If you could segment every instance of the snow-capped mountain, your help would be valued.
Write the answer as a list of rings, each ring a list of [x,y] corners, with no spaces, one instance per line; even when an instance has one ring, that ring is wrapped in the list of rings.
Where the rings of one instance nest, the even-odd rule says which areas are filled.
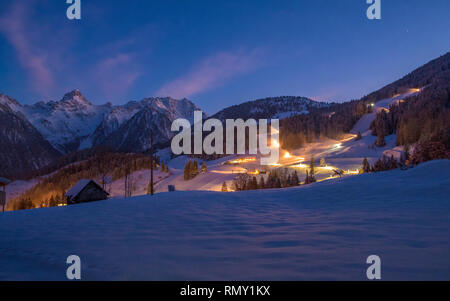
[[[150,135],[150,130],[153,131],[155,145],[164,145],[176,134],[170,130],[173,121],[179,118],[183,118],[187,119],[192,123],[195,110],[202,110],[188,99],[177,100],[170,98],[148,98],[142,100],[137,104],[133,103],[131,107],[135,108],[140,107],[138,112],[115,131],[111,131],[111,134],[103,140],[97,140],[97,143],[109,147],[122,151],[144,151],[149,149]],[[107,128],[97,129],[95,133],[102,132],[107,132],[118,124],[118,118],[114,116],[112,117],[108,116],[104,119],[110,122],[105,122],[101,124]],[[126,105],[130,106],[130,103]]]
[[[84,149],[89,148],[93,146],[98,146],[102,144],[107,137],[120,128],[123,124],[134,116],[138,112],[143,108],[142,102],[132,101],[122,106],[118,106],[114,107],[106,114],[104,116],[102,120],[92,133],[81,142],[80,149]]]
[[[25,105],[22,109],[23,113],[28,119],[39,131],[56,149],[62,153],[67,153],[79,148],[80,143],[83,138],[89,136],[93,131],[102,121],[105,114],[109,113],[112,109],[112,105],[108,104],[99,106],[91,103],[83,96],[78,89],[66,94],[60,101],[39,102],[33,105]]]
[[[7,112],[5,111],[10,111],[14,113],[17,113],[22,111],[22,107],[20,103],[16,100],[4,94],[0,94],[0,105],[2,105],[2,107],[0,107],[0,111]]]
[[[94,147],[105,146],[115,150],[138,152],[147,150],[149,146],[149,133],[152,128],[154,135],[154,145],[163,145],[171,139],[175,133],[171,132],[171,126],[174,119],[183,118],[193,121],[193,112],[201,109],[187,99],[178,100],[171,98],[147,98],[140,101],[131,101],[124,105],[114,106],[109,103],[102,105],[94,105],[85,98],[78,89],[66,94],[60,101],[43,101],[30,105],[22,105],[14,99],[0,93],[0,140],[3,147],[0,151],[0,170],[3,175],[17,175],[46,166],[59,156],[78,150]]]
[[[148,134],[149,126],[140,122],[150,122],[155,134],[155,143],[162,144],[172,137],[170,129],[172,121],[178,118],[192,119],[194,110],[201,110],[197,106],[187,99],[178,100],[170,98],[147,98],[140,101],[131,101],[124,105],[114,106],[109,103],[102,105],[94,105],[85,98],[78,89],[66,94],[60,101],[43,101],[30,105],[20,105],[17,101],[5,97],[3,101],[14,112],[23,114],[23,117],[27,119],[56,150],[63,154],[78,150],[104,145],[116,150],[141,151],[145,149],[147,142],[142,142]],[[140,136],[141,142],[130,143],[127,147],[123,144]],[[122,129],[129,121],[133,121]],[[141,116],[147,116],[143,121]]]
[[[141,121],[150,122],[155,136],[155,143],[165,143],[173,134],[170,130],[172,121],[178,118],[184,118],[192,121],[194,110],[202,110],[188,99],[177,100],[169,97],[165,98],[146,98],[140,101],[130,101],[124,105],[114,106],[109,103],[102,105],[94,105],[85,98],[78,89],[66,94],[60,101],[43,101],[30,105],[22,105],[12,98],[5,96],[1,100],[11,111],[21,115],[30,122],[51,145],[61,153],[65,154],[80,149],[84,149],[102,145],[106,141],[126,141],[140,135],[147,136],[149,127]],[[127,149],[134,151],[142,151],[146,143],[131,144]],[[126,147],[120,144],[110,143],[107,145],[115,149],[123,149]]]
[[[250,118],[257,119],[268,119],[272,118],[277,119],[282,119],[301,114],[308,114],[311,109],[325,107],[329,105],[327,103],[317,102],[306,97],[284,96],[282,97],[272,97],[246,102],[241,104],[228,107],[215,114],[212,118],[216,118],[221,120],[241,118],[245,120]]]
[[[0,94],[0,139],[1,143],[0,154],[0,172],[5,176],[15,175],[23,173],[27,171],[37,169],[48,164],[59,155],[60,155],[29,121],[21,112],[22,106],[15,100],[3,94]]]

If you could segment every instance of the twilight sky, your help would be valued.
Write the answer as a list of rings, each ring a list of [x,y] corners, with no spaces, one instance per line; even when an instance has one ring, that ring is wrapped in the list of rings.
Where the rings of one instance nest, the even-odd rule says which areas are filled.
[[[372,21],[366,18],[367,0],[206,0],[133,0],[129,1],[81,0],[82,20],[72,21],[66,18],[66,0],[0,0],[0,91],[25,104],[43,100],[58,100],[67,92],[77,88],[93,103],[102,104],[108,101],[117,104],[152,96],[188,97],[210,114],[226,106],[269,96],[292,95],[309,97],[323,101],[345,101],[361,97],[403,76],[414,69],[450,50],[450,0],[382,0],[382,20]]]

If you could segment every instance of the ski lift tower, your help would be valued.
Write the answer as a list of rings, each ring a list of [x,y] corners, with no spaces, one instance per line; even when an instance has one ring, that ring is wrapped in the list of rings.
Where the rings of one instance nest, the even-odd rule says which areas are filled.
[[[5,211],[6,199],[6,187],[11,181],[5,178],[1,178],[0,176],[0,206],[2,206],[3,213]]]

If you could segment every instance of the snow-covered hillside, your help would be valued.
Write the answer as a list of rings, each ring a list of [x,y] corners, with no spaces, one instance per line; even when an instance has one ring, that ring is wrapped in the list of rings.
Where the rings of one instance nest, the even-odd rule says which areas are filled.
[[[351,280],[366,280],[366,258],[374,253],[382,258],[382,280],[450,280],[450,160],[425,163],[407,171],[398,170],[339,179],[291,189],[240,192],[236,193],[201,192],[177,192],[99,202],[66,207],[40,209],[0,214],[0,228],[4,230],[0,238],[0,280],[66,280],[66,257],[73,254],[80,256],[82,265],[82,279],[87,280],[308,280],[312,279]]]
[[[397,104],[407,98],[417,95],[421,91],[417,89],[411,89],[407,92],[396,96],[378,101],[373,105],[373,112],[365,115],[358,121],[350,132],[354,135],[360,132],[363,139],[356,141],[352,139],[339,144],[334,148],[320,155],[325,156],[329,162],[339,166],[345,166],[345,168],[358,168],[364,158],[367,158],[371,164],[384,155],[390,156],[394,156],[395,159],[399,160],[403,151],[403,146],[396,146],[396,135],[385,136],[386,144],[384,147],[375,147],[374,145],[377,137],[371,135],[370,124],[376,119],[376,114],[384,110],[388,110],[391,105]]]
[[[370,124],[375,120],[376,114],[384,110],[388,110],[391,105],[398,103],[402,101],[406,98],[414,96],[421,92],[419,89],[410,89],[408,92],[395,96],[391,98],[383,99],[373,104],[373,112],[365,115],[357,122],[351,131],[351,133],[356,134],[359,132],[364,136],[369,135]]]
[[[316,108],[327,107],[329,104],[323,102],[319,102],[303,97],[286,96],[282,97],[272,97],[246,102],[241,104],[228,107],[215,114],[212,118],[216,118],[221,120],[242,118],[243,120],[251,118],[258,119],[268,119],[272,118],[281,119],[287,118],[295,115],[308,114],[311,108]]]
[[[131,189],[132,196],[138,196],[147,194],[147,190],[150,179],[150,170],[141,170],[131,173],[130,177]],[[121,178],[106,185],[106,189],[110,196],[111,197],[123,197],[125,194],[125,178]],[[158,185],[163,180],[170,177],[172,173],[166,173],[159,170],[154,170],[154,185]],[[166,189],[167,192],[167,186]]]

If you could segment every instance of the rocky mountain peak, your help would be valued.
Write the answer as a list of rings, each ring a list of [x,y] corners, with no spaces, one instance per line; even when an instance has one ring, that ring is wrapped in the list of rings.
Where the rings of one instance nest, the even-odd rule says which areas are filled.
[[[16,100],[4,94],[0,94],[0,104],[3,105],[4,105],[13,111],[17,111],[21,108],[21,104]]]
[[[76,105],[87,105],[91,106],[93,104],[89,102],[78,89],[77,89],[65,94],[64,97],[63,97],[60,102],[62,103]]]

